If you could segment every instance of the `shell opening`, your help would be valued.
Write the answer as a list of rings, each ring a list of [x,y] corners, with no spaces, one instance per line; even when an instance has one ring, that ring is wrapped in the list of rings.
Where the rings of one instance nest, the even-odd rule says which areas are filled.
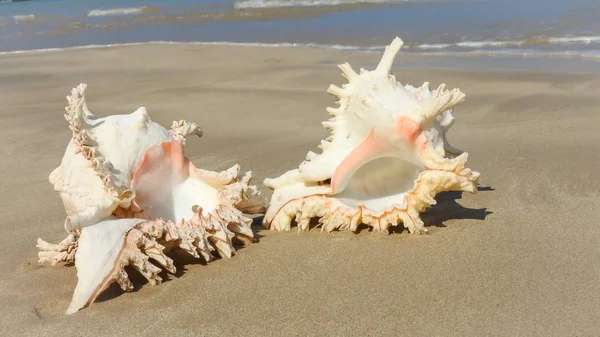
[[[219,205],[218,194],[218,189],[201,179],[195,167],[188,159],[183,156],[183,146],[181,142],[173,141],[163,143],[147,150],[134,175],[132,185],[136,191],[136,203],[145,209],[146,214],[152,218],[161,218],[168,221],[178,222],[182,220],[188,221],[195,215],[194,209],[201,207],[203,215],[209,214]],[[147,205],[153,206],[147,209]]]
[[[165,187],[155,189],[152,193],[145,196],[145,200],[151,199],[152,206],[145,211],[152,218],[161,218],[166,221],[170,220],[176,222],[183,220],[187,221],[191,219],[195,213],[194,210],[198,205],[202,210],[202,214],[206,215],[214,210],[218,206],[217,190],[202,181],[189,175],[188,178],[172,185],[168,184],[162,185]]]
[[[353,174],[344,190],[331,197],[351,208],[357,208],[360,204],[373,211],[380,211],[390,207],[392,204],[401,205],[405,203],[405,197],[409,191],[413,189],[414,183],[419,175],[424,169],[412,162],[396,157],[383,157],[368,162],[359,168],[357,172]]]

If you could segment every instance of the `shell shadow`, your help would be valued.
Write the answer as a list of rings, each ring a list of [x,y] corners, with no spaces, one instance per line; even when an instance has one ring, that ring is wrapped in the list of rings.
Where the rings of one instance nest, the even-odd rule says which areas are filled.
[[[421,219],[423,220],[425,227],[447,227],[443,222],[453,219],[465,219],[484,220],[488,215],[494,213],[485,208],[477,209],[464,207],[457,202],[457,200],[461,199],[463,192],[452,191],[450,192],[443,192],[437,195],[436,198],[437,204],[431,207],[421,214]],[[404,231],[403,226],[396,226],[390,229],[390,233],[398,233]],[[488,185],[484,187],[478,187],[478,192],[492,191],[496,190]]]
[[[456,201],[462,198],[463,192],[452,191],[440,193],[435,197],[437,204],[429,208],[420,215],[424,223],[425,227],[446,227],[445,221],[453,219],[467,219],[484,220],[488,215],[493,213],[486,208],[476,209],[463,207]],[[263,215],[254,219],[253,225],[253,229],[256,236],[260,237],[259,232],[267,230],[261,224]],[[398,225],[390,227],[389,234],[394,234],[408,232],[404,227],[402,223]],[[358,225],[355,234],[360,234],[364,232],[373,232],[373,228],[363,223]],[[319,217],[315,217],[310,220],[309,227],[309,231],[320,227],[319,221]],[[488,186],[478,186],[478,192],[495,191],[494,187]],[[292,219],[291,228],[297,227],[296,219]],[[338,232],[339,228],[332,231]]]
[[[187,266],[194,265],[201,265],[206,266],[222,259],[217,252],[212,253],[214,257],[210,263],[202,258],[196,258],[179,248],[165,254],[172,259],[177,271],[173,275],[152,260],[153,264],[161,268],[159,275],[162,279],[162,283],[166,283],[183,276],[189,270]],[[134,287],[131,292],[135,293],[148,284],[148,280],[138,271],[132,266],[127,266],[125,269]],[[102,302],[111,300],[125,293],[116,282],[110,285],[106,290],[102,292],[94,302]],[[253,244],[259,242],[261,237],[258,227],[262,222],[263,216],[253,218],[252,228],[254,233],[254,237]],[[236,254],[247,246],[236,240],[235,239],[234,246],[236,250]]]

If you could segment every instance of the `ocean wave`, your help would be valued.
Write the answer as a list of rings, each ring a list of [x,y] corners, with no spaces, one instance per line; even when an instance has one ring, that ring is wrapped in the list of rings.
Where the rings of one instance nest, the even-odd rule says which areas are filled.
[[[280,47],[293,47],[323,49],[336,50],[344,52],[356,52],[379,53],[386,49],[386,45],[376,46],[363,46],[341,45],[334,44],[330,45],[310,43],[264,43],[220,41],[212,42],[190,42],[168,41],[151,41],[149,42],[139,42],[99,45],[89,45],[70,47],[0,52],[0,56],[5,55],[37,53],[54,52],[83,49],[96,49],[127,46],[144,45],[160,45],[164,44],[183,45],[207,45],[257,47],[277,48]],[[529,49],[506,49],[502,50],[481,50],[461,51],[407,52],[407,54],[430,56],[509,56],[532,57],[573,58],[580,58],[600,61],[600,49],[596,50],[582,51],[548,51]]]
[[[444,49],[452,46],[452,44],[421,44],[413,47],[413,48],[424,49]]]
[[[234,9],[260,9],[271,8],[294,7],[305,7],[328,6],[359,4],[378,4],[395,3],[408,2],[417,0],[236,0],[234,3]]]
[[[600,36],[573,36],[569,37],[563,37],[549,38],[549,42],[552,43],[568,44],[575,43],[582,43],[589,44],[595,42],[600,42]]]
[[[125,15],[140,14],[148,11],[151,7],[143,6],[144,7],[132,8],[124,8],[102,9],[96,9],[90,10],[87,14],[88,17],[114,16],[121,15]]]
[[[20,54],[33,54],[51,52],[57,52],[73,50],[88,49],[102,49],[106,48],[130,46],[145,45],[160,45],[164,44],[171,45],[209,45],[232,46],[257,47],[295,47],[310,46],[296,43],[250,43],[221,41],[213,42],[191,42],[169,41],[149,41],[147,42],[137,42],[108,44],[96,44],[68,47],[46,48],[42,49],[20,50],[0,52],[0,56]],[[333,47],[323,45],[323,47]]]
[[[505,41],[489,41],[485,40],[483,41],[464,41],[456,43],[453,45],[460,47],[472,48],[493,47],[516,46],[527,44],[527,40]]]
[[[521,49],[506,49],[502,50],[483,50],[461,51],[428,52],[420,53],[420,55],[431,56],[495,56],[518,57],[556,58],[567,58],[571,59],[573,58],[600,61],[600,50],[586,51],[546,51],[529,49],[525,50]]]
[[[600,36],[568,36],[566,37],[532,37],[528,39],[516,40],[493,40],[471,41],[464,41],[453,43],[425,44],[416,44],[411,47],[413,48],[426,50],[429,49],[433,49],[468,48],[473,49],[498,48],[512,47],[535,46],[563,45],[568,44],[583,44],[600,43]]]

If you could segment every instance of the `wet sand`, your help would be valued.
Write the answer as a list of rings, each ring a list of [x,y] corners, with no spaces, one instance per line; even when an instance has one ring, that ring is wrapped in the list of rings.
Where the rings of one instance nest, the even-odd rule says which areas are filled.
[[[64,315],[77,280],[75,267],[37,265],[36,238],[56,242],[64,238],[62,202],[48,181],[48,174],[58,165],[71,135],[63,115],[66,95],[80,82],[88,83],[87,100],[90,110],[97,115],[129,113],[144,105],[154,120],[168,127],[172,120],[185,119],[196,122],[205,130],[202,139],[189,139],[185,152],[198,167],[219,171],[237,163],[254,173],[255,181],[268,197],[270,193],[261,182],[296,167],[327,133],[320,123],[328,117],[324,107],[335,105],[326,90],[329,85],[346,83],[335,64],[349,61],[355,68],[378,61],[380,54],[349,55],[327,50],[177,45],[143,45],[137,46],[0,56],[0,182],[3,192],[0,197],[3,240],[0,246],[0,336],[224,336],[347,336],[351,335],[424,336],[598,336],[600,332],[600,181],[597,177],[600,148],[600,77],[595,73],[480,71],[402,68],[403,55],[397,59],[394,74],[403,83],[419,85],[424,81],[459,88],[468,96],[455,112],[456,122],[448,136],[452,145],[470,152],[467,166],[482,173],[478,194],[447,193],[438,197],[438,204],[425,215],[431,235],[358,233],[275,233],[253,226],[260,241],[240,250],[234,257],[209,263],[187,264],[160,286],[153,287],[138,277],[135,292],[124,294],[114,285],[89,307],[71,316]]]

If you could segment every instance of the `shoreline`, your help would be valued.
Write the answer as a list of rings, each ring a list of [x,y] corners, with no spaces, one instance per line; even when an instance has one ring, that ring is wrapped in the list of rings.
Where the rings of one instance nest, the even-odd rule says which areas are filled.
[[[501,52],[475,51],[455,52],[416,52],[403,47],[401,53],[408,63],[401,65],[419,68],[457,68],[465,70],[474,70],[483,71],[487,70],[534,71],[579,72],[600,71],[600,55],[587,58],[579,55],[563,56],[559,53],[546,55],[534,53],[521,55],[515,54],[505,54]],[[130,47],[149,45],[160,46],[178,45],[189,46],[216,46],[262,48],[296,48],[310,50],[321,50],[347,54],[369,55],[380,54],[385,46],[366,47],[343,45],[325,45],[310,43],[270,43],[221,41],[217,42],[205,41],[190,42],[180,41],[159,41],[119,43],[111,44],[97,44],[63,47],[8,51],[0,52],[0,57],[9,57],[15,55],[34,55],[48,53],[66,52],[80,50],[97,50],[113,48]],[[436,60],[443,61],[437,66],[431,63]]]

